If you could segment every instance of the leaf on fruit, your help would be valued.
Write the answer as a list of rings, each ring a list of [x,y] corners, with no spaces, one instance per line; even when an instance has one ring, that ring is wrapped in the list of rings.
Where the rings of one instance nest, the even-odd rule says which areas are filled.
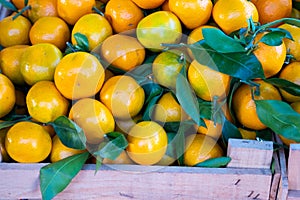
[[[240,42],[228,36],[223,32],[219,29],[213,28],[204,28],[202,31],[203,36],[206,44],[218,52],[223,53],[229,53],[242,52],[246,52],[245,48],[242,46]]]
[[[53,122],[47,123],[51,125],[52,125],[56,133],[64,145],[71,148],[78,149],[82,149],[80,150],[86,149],[86,138],[84,133],[82,129],[74,122],[65,116],[60,116]]]
[[[216,158],[212,158],[199,163],[193,166],[196,167],[201,167],[214,168],[218,168],[226,166],[231,160],[231,158],[229,157],[220,157]]]
[[[49,164],[41,168],[39,177],[40,181],[40,189],[42,194],[43,200],[50,200],[62,191],[69,185],[72,180],[78,173],[82,168],[89,156],[89,152],[85,152],[83,153],[74,155],[66,158],[57,162]]]
[[[106,133],[106,138],[108,139],[107,143],[105,140],[105,145],[95,152],[92,154],[95,156],[99,156],[102,158],[107,158],[111,160],[115,160],[124,150],[128,145],[128,143],[125,137],[122,133],[116,132]],[[101,146],[101,143],[100,144]]]
[[[258,116],[262,123],[264,124],[277,134],[281,135],[286,138],[289,139],[293,140],[297,142],[300,142],[300,114],[293,110],[291,106],[287,103],[282,101],[276,100],[255,100],[256,108]]]

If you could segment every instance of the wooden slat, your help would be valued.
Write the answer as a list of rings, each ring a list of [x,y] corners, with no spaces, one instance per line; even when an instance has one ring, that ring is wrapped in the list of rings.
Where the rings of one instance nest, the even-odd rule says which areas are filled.
[[[300,200],[300,191],[298,190],[291,190],[288,192],[288,196],[287,200]]]
[[[260,168],[269,169],[272,161],[273,151],[273,143],[270,141],[264,141],[264,142],[253,140],[252,140],[229,139],[228,146],[227,156],[228,156],[232,159],[230,163],[229,163],[227,167],[251,168]]]
[[[280,148],[278,151],[278,155],[280,167],[281,175],[280,179],[278,192],[277,197],[276,199],[281,200],[286,200],[288,196],[288,184],[287,167],[285,153],[283,148]],[[275,140],[278,144],[283,145],[283,144],[278,135],[275,135]]]
[[[275,153],[274,151],[273,155],[274,169],[274,173],[272,178],[272,182],[270,192],[270,200],[276,200],[277,194],[279,188],[279,184],[281,176],[280,166],[279,163],[279,159],[276,151]]]
[[[94,175],[95,165],[85,165],[84,169],[80,171],[67,188],[54,199],[154,199],[221,199],[269,199],[270,186],[272,177],[270,170],[264,169],[245,169],[223,168],[162,167],[160,166],[118,165],[102,166],[96,175]],[[2,163],[0,166],[0,189],[1,199],[15,199],[26,198],[31,199],[42,198],[39,189],[39,179],[38,181],[39,169],[45,164],[22,164]]]
[[[300,145],[298,144],[291,144],[290,147],[288,162],[288,179],[289,189],[292,190],[300,190],[300,151]]]

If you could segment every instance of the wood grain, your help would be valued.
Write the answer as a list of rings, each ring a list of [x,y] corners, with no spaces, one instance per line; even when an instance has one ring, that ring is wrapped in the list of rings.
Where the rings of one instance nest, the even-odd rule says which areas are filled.
[[[288,173],[289,189],[292,190],[300,190],[300,151],[300,144],[291,144],[290,147],[288,162]]]
[[[85,198],[90,199],[184,199],[254,199],[269,199],[270,188],[272,176],[270,170],[264,169],[245,169],[223,168],[210,168],[172,167],[150,166],[128,165],[103,165],[95,176],[95,165],[85,165],[84,169],[80,171],[67,188],[54,199],[81,199]],[[1,198],[8,199],[18,199],[23,198],[34,199],[41,198],[39,187],[39,169],[46,164],[20,164],[2,163],[0,166],[0,190]]]

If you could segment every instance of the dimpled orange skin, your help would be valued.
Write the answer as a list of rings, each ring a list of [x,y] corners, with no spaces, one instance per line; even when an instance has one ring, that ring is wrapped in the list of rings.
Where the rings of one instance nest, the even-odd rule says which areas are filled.
[[[146,9],[152,9],[157,8],[164,3],[165,0],[132,0],[133,2],[141,8]]]
[[[77,42],[73,34],[80,33],[86,36],[88,40],[89,44],[89,50],[91,51],[101,44],[106,38],[113,34],[113,31],[111,26],[106,18],[98,14],[92,13],[91,14],[87,14],[78,19],[78,20],[75,24],[72,30],[72,36],[71,38],[72,44],[77,44]]]
[[[128,31],[136,28],[138,23],[144,16],[144,15],[141,9],[134,3],[130,0],[111,0],[106,4],[105,11],[105,16],[108,20],[112,26],[115,33],[120,33]]]
[[[128,143],[127,152],[130,158],[136,163],[143,165],[152,165],[160,161],[164,155],[166,151],[168,140],[167,135],[164,129],[160,125],[155,122],[151,121],[142,121],[131,128],[130,132],[129,132],[127,137]]]
[[[193,29],[199,26],[206,24],[210,17],[212,11],[213,5],[211,0],[169,0],[169,7],[171,11],[175,13],[184,25],[189,29]]]
[[[215,4],[213,8],[212,15],[214,20],[225,33],[228,34],[239,29],[243,27],[247,27],[248,26],[248,22],[247,20],[251,17],[254,22],[258,22],[259,18],[258,12],[254,4],[246,0],[218,0]]]
[[[116,34],[109,37],[105,40],[104,41],[101,46],[101,53],[102,55],[109,64],[111,64],[116,67],[123,70],[128,71],[134,68],[139,65],[141,65],[145,58],[145,53],[146,55],[145,49],[139,42],[136,38],[130,36],[118,34]]]
[[[288,31],[289,31],[292,36],[293,40],[287,39],[289,38],[284,38],[283,40],[285,44],[286,48],[289,52],[294,58],[296,61],[300,61],[300,27],[288,24],[283,24],[278,27],[278,28],[282,28]]]
[[[29,33],[31,26],[32,26],[30,21],[26,18],[24,16],[20,16],[18,17],[14,20],[12,19],[14,15],[10,15],[10,16],[3,18],[5,19],[0,20],[0,36],[1,34],[0,41],[0,45],[4,47],[7,47],[17,45],[22,45],[29,44]]]
[[[42,17],[36,21],[33,25],[31,29],[29,34],[30,40],[32,44],[45,43],[49,43],[53,44],[63,51],[66,47],[66,42],[68,42],[70,38],[70,31],[68,26],[63,20],[58,17]]]
[[[32,8],[27,11],[28,17],[33,23],[37,21],[39,18],[47,16],[50,17],[56,17],[58,16],[57,7],[57,0],[29,0],[28,3],[31,7]]]
[[[92,8],[95,4],[95,0],[57,0],[57,7],[58,15],[69,24],[72,25],[74,25],[79,18],[86,14],[91,13],[92,13]]]
[[[121,119],[129,119],[137,115],[143,107],[145,99],[145,93],[143,89],[132,77],[124,75],[119,75],[111,78],[105,82],[100,92],[100,99],[111,111],[114,117]]]
[[[251,2],[255,5],[258,11],[259,16],[259,20],[261,24],[265,24],[282,18],[287,18],[291,16],[292,8],[292,0],[252,0]]]
[[[71,108],[69,114],[69,118],[71,119],[82,128],[86,136],[88,143],[95,144],[99,143],[103,138],[105,134],[114,131],[115,127],[115,122],[113,116],[109,110],[104,104],[97,100],[89,98],[84,98],[77,101]]]
[[[283,68],[279,75],[279,78],[287,80],[295,84],[300,85],[300,62],[292,62]],[[279,89],[280,92],[284,99],[289,102],[295,102],[300,101],[300,96],[293,95],[289,93],[282,89]]]
[[[193,166],[208,159],[220,157],[224,155],[224,153],[217,141],[210,137],[202,134],[192,134],[188,136],[187,137],[185,141],[186,143],[186,149],[184,153],[184,164],[188,166]]]
[[[3,74],[7,76],[14,84],[19,85],[24,85],[25,83],[24,79],[20,71],[20,59],[25,49],[26,48],[30,46],[26,45],[13,45],[15,46],[8,47],[4,49],[0,52],[0,70],[1,68]]]
[[[26,98],[26,102],[29,114],[36,120],[40,122],[45,123],[51,122],[53,121],[60,116],[65,115],[67,115],[69,103],[67,99],[65,99],[57,89],[52,81],[39,81],[30,88],[27,94]],[[46,93],[44,92],[47,91]]]
[[[58,89],[66,98],[71,99],[78,99],[95,95],[99,91],[103,84],[105,75],[103,66],[96,57],[86,52],[76,52],[67,55],[63,57],[57,66],[55,72],[54,76],[54,80],[55,84]]]
[[[286,47],[284,43],[280,45],[276,46],[269,46],[266,44],[262,42],[257,42],[257,47],[253,52],[261,64],[264,72],[265,77],[268,78],[275,75],[281,70],[285,60],[286,56]],[[265,33],[261,33],[256,36],[255,41],[256,42],[260,40],[261,38]]]
[[[15,88],[12,82],[4,75],[0,73],[0,118],[1,118],[8,114],[13,108],[15,104],[16,100],[15,92]]]
[[[62,57],[63,56],[61,51],[54,45],[49,43],[39,43],[41,44],[36,44],[26,48],[21,57],[20,62],[20,68],[21,74],[22,74],[25,81],[28,85],[32,85],[39,81],[46,80],[50,80],[51,82],[54,78],[54,75],[55,69],[57,65],[60,61]]]
[[[87,150],[81,150],[70,148],[64,145],[61,141],[57,135],[55,135],[52,139],[52,150],[50,156],[50,161],[53,163],[68,157],[85,152]]]
[[[5,146],[8,153],[11,158],[18,162],[25,163],[35,163],[40,162],[46,159],[50,153],[52,148],[52,143],[51,138],[49,134],[42,126],[35,123],[25,121],[27,122],[19,122],[12,126],[7,133],[6,137]]]
[[[139,23],[136,30],[137,38],[143,46],[153,51],[160,51],[166,47],[161,46],[161,43],[176,43],[180,42],[182,34],[182,29],[180,21],[176,15],[169,11],[157,11],[143,18]]]
[[[254,101],[252,98],[251,89],[249,85],[245,84],[243,84],[236,90],[233,96],[232,104],[237,120],[244,126],[251,129],[256,130],[261,130],[267,128],[260,120],[258,117],[256,110],[256,106]],[[260,84],[260,95],[258,96],[254,95],[255,100],[281,100],[281,97],[279,92],[277,88],[274,86],[261,80],[256,80],[255,82],[259,84]]]

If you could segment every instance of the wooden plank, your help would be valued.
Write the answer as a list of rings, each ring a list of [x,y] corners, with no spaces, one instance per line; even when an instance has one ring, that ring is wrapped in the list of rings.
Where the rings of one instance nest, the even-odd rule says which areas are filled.
[[[95,166],[87,164],[83,168],[66,189],[55,198],[56,199],[130,199],[205,199],[269,199],[270,187],[272,176],[270,170],[264,169],[248,169],[220,168],[172,167],[151,166],[129,165],[103,165],[96,175],[94,174]],[[0,190],[1,198],[6,199],[31,199],[42,198],[39,189],[39,169],[46,164],[0,163]]]
[[[273,142],[269,141],[264,141],[264,142],[253,140],[230,139],[229,138],[227,156],[228,156],[232,159],[230,163],[229,163],[227,167],[250,168],[260,168],[269,169],[272,161],[273,151]]]
[[[280,167],[281,176],[280,179],[278,193],[276,199],[281,200],[286,200],[288,196],[288,184],[287,167],[285,153],[283,148],[280,148],[278,151],[278,155]],[[275,142],[276,142],[281,145],[283,145],[282,141],[280,139],[276,133],[275,135]]]
[[[279,184],[281,176],[280,166],[279,163],[279,159],[276,151],[275,153],[274,151],[273,155],[274,169],[274,173],[272,179],[271,187],[270,192],[270,200],[276,200],[277,194],[279,188]]]
[[[298,190],[291,190],[288,192],[288,196],[287,200],[300,200],[300,191]]]
[[[291,190],[300,190],[300,169],[299,165],[300,161],[300,145],[298,144],[291,144],[290,147],[288,162],[288,182],[290,191]]]

